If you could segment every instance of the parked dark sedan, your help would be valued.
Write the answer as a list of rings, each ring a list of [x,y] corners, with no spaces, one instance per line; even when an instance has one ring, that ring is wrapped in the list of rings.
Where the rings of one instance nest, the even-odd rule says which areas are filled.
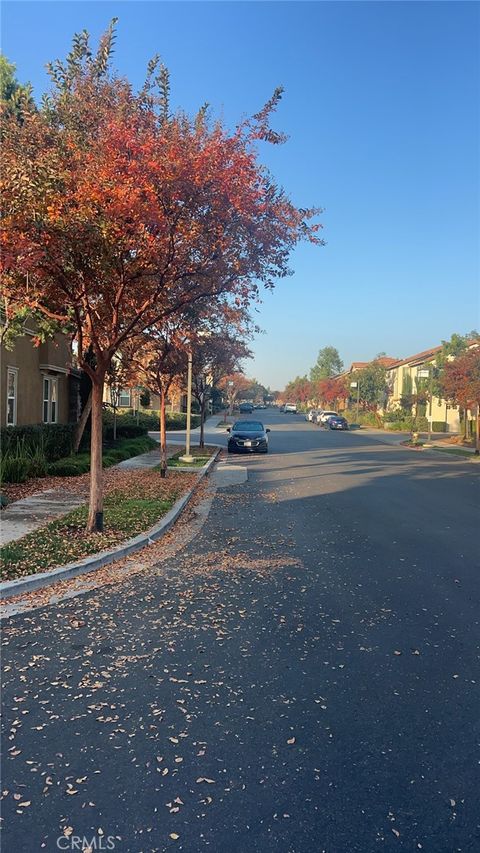
[[[268,453],[268,438],[267,434],[271,430],[265,428],[262,422],[251,420],[242,420],[236,422],[232,427],[227,429],[230,434],[228,442],[228,452],[247,452],[251,453],[253,452]]]
[[[348,430],[349,426],[347,420],[342,416],[334,415],[336,416],[331,416],[326,420],[325,425],[331,429]]]

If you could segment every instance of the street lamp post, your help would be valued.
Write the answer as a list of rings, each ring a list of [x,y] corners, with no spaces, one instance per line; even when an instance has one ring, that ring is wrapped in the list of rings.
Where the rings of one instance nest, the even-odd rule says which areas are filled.
[[[186,450],[185,455],[181,456],[180,460],[187,463],[193,463],[193,457],[190,452],[191,432],[191,412],[192,390],[192,351],[189,349],[188,356],[187,392],[186,432]]]
[[[422,378],[429,378],[429,404],[428,427],[428,442],[431,443],[432,431],[432,409],[433,387],[433,364],[429,363],[428,368],[417,370],[417,377]]]
[[[229,414],[231,414],[230,408],[231,410],[229,394],[231,394],[234,383],[233,380],[228,380],[227,384],[228,388],[227,395],[227,401],[229,408]],[[227,409],[225,406],[224,411],[224,423],[226,423]]]
[[[431,442],[432,434],[432,409],[433,387],[433,364],[429,364],[429,408],[428,431],[428,442]]]
[[[360,382],[356,381],[357,382],[351,382],[350,385],[351,388],[356,388],[357,390],[356,411],[356,421],[358,425],[359,411],[359,404],[360,386]]]
[[[113,440],[116,441],[117,435],[117,412],[119,400],[120,392],[120,387],[115,381],[110,387],[110,400],[113,411]]]
[[[140,395],[142,390],[140,386],[135,386],[134,390],[135,394],[134,399],[135,402],[136,416],[137,425],[139,425],[140,411]]]

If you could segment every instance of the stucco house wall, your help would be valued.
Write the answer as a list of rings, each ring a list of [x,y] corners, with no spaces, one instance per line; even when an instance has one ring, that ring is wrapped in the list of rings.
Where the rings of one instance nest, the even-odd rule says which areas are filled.
[[[391,366],[388,371],[388,379],[391,390],[387,406],[387,411],[393,411],[400,408],[402,395],[410,393],[415,394],[418,375],[419,371],[426,370],[442,347],[438,346],[422,353],[418,353]],[[431,413],[432,422],[442,422],[446,424],[448,432],[457,433],[461,428],[459,407],[447,403],[445,400],[433,397]],[[430,418],[430,407],[427,401],[426,416]]]
[[[60,333],[47,342],[37,347],[33,344],[35,330],[25,327],[25,334],[17,338],[11,350],[1,346],[0,387],[1,396],[0,415],[0,425],[31,425],[46,422],[67,423],[78,419],[78,405],[74,405],[78,382],[78,372],[72,364],[72,355],[69,339]],[[15,386],[15,399],[12,404],[12,386]],[[48,399],[45,406],[45,398],[48,394]],[[14,414],[12,424],[12,410]]]

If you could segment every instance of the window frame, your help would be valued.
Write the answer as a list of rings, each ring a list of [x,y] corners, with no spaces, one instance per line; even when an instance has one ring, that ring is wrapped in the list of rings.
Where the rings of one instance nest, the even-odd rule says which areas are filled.
[[[131,389],[127,388],[128,389],[120,388],[118,396],[118,401],[117,408],[132,408],[132,394]],[[122,399],[126,399],[128,395],[128,403],[126,404],[122,403]]]
[[[7,427],[13,427],[17,425],[18,395],[18,375],[19,369],[16,367],[7,365],[6,401],[6,418],[5,422]],[[10,414],[9,404],[9,400],[13,400],[13,421],[9,423],[9,412]],[[10,375],[13,376],[14,397],[10,397]]]
[[[58,377],[45,374],[42,374],[42,423],[58,423]],[[48,391],[45,390],[47,385]],[[52,417],[52,412],[53,411],[54,417]]]

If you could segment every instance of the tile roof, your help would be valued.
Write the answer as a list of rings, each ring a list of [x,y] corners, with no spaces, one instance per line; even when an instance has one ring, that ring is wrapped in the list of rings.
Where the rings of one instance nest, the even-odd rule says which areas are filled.
[[[440,345],[412,355],[404,359],[398,360],[389,365],[390,368],[397,367],[414,362],[421,362],[429,360],[433,356],[437,354],[443,347]]]

